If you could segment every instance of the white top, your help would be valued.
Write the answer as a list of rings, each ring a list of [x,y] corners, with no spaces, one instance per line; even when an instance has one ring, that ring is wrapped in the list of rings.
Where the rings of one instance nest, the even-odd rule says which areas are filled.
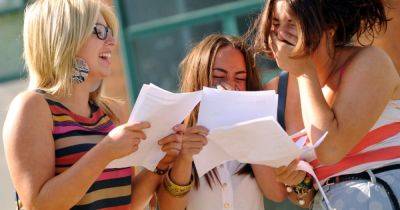
[[[264,210],[263,196],[257,184],[256,180],[247,174],[241,175],[235,174],[246,164],[242,164],[236,161],[231,161],[221,165],[217,168],[222,186],[218,183],[212,184],[213,189],[210,188],[204,176],[200,178],[200,185],[199,189],[192,189],[188,196],[188,203],[187,210]]]

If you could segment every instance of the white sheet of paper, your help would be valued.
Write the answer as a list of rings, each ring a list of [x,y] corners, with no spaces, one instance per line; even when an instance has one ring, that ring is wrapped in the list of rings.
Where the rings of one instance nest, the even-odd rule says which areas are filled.
[[[158,163],[164,155],[158,144],[158,140],[173,133],[172,127],[183,121],[200,101],[202,97],[202,93],[201,91],[189,93],[172,93],[162,89],[152,84],[148,85],[144,84],[137,99],[129,119],[129,122],[137,122],[148,121],[152,126],[148,129],[143,130],[148,138],[140,143],[138,151],[127,156],[113,161],[106,168],[118,168],[134,166],[143,166],[149,170],[153,171]]]
[[[235,91],[223,90],[205,87],[203,87],[203,97],[200,106],[198,120],[197,124],[207,127],[210,130],[224,126],[228,126],[249,120],[270,116],[276,117],[277,111],[278,95],[273,91]]]
[[[297,146],[275,120],[273,117],[265,117],[236,124],[232,126],[227,126],[211,130],[207,138],[210,146],[205,155],[203,150],[200,154],[206,156],[201,156],[195,164],[199,176],[202,176],[213,168],[229,160],[237,160],[243,163],[259,164],[277,167],[287,165],[302,153],[302,149]]]
[[[204,87],[203,90],[203,97],[200,106],[198,120],[197,124],[204,126],[210,130],[210,135],[214,129],[226,126],[231,126],[241,122],[269,116],[276,117],[278,97],[275,91],[233,91],[216,89]],[[236,159],[234,157],[228,154],[219,146],[209,139],[209,142],[203,149],[200,154],[194,156],[194,161],[199,175],[205,173],[211,169],[227,161]]]

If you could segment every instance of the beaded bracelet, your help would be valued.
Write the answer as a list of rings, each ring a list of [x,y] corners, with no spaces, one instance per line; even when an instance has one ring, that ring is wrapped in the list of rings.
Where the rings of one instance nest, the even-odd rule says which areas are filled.
[[[164,178],[163,185],[164,183],[164,187],[167,191],[171,195],[175,197],[182,197],[186,195],[191,189],[193,185],[193,175],[191,175],[191,179],[189,184],[187,185],[178,185],[171,181],[170,176],[171,170],[169,170],[167,174]]]
[[[293,186],[287,186],[287,192],[292,193],[290,192],[294,192],[297,196],[299,205],[301,206],[305,205],[305,201],[304,199],[308,194],[308,193],[312,191],[313,187],[312,175],[311,177],[311,175],[307,173],[305,178],[304,178],[302,182],[297,185]]]

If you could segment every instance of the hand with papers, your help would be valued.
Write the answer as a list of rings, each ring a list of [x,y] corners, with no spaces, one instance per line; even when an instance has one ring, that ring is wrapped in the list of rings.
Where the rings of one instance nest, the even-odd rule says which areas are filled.
[[[184,159],[190,161],[190,164],[193,160],[193,156],[200,153],[203,147],[207,144],[207,140],[206,136],[208,135],[208,129],[204,127],[200,126],[195,126],[187,128],[186,129],[184,125],[180,125],[173,129],[182,136],[179,137],[182,139],[182,145],[180,153],[178,158]]]
[[[143,166],[153,171],[165,154],[157,142],[169,135],[176,135],[172,128],[183,121],[201,100],[197,125],[203,125],[210,130],[208,137],[210,143],[204,147],[204,151],[194,156],[194,161],[200,177],[213,168],[225,162],[232,160],[237,160],[244,163],[262,164],[276,167],[287,165],[293,160],[300,156],[302,149],[297,146],[275,121],[277,101],[277,95],[272,91],[237,91],[221,90],[204,87],[203,91],[188,93],[177,94],[166,91],[154,85],[144,85],[135,104],[134,110],[131,115],[130,122],[149,121],[152,127],[144,131],[148,139],[142,142],[137,152],[126,157],[113,161],[108,167]],[[170,142],[178,148],[177,143]]]
[[[252,92],[221,90],[209,88],[203,88],[203,97],[200,105],[198,123],[206,127],[210,130],[208,137],[209,143],[200,154],[194,157],[196,168],[200,177],[215,167],[228,161],[235,160],[244,163],[267,165],[273,167],[287,166],[294,160],[304,155],[308,155],[313,152],[313,149],[323,140],[324,136],[314,145],[310,147],[304,147],[303,144],[293,142],[291,138],[281,127],[276,121],[277,101],[277,96],[274,91],[258,91]]]
[[[146,139],[146,135],[144,134],[143,130],[149,128],[150,124],[147,122],[142,122],[140,123],[127,123],[119,126],[113,129],[104,139],[102,143],[107,144],[106,148],[108,149],[107,155],[113,160],[114,159],[120,158],[137,151],[138,150],[138,146],[141,141],[142,140]]]
[[[161,169],[165,169],[169,168],[176,158],[183,159],[190,161],[190,164],[193,160],[193,155],[198,154],[202,150],[203,146],[207,144],[207,140],[205,136],[208,134],[208,130],[201,126],[196,126],[189,128],[185,128],[185,125],[181,124],[174,126],[173,130],[176,134],[172,134],[158,141],[158,143],[161,147],[161,151],[166,153],[163,159],[158,163],[157,168]]]
[[[158,142],[161,148],[161,151],[165,153],[165,155],[158,163],[156,168],[160,170],[167,170],[175,160],[180,153],[182,145],[182,141],[179,134],[175,133],[160,139]]]
[[[175,133],[173,129],[174,126],[181,123],[185,118],[201,100],[202,92],[184,93],[176,94],[162,89],[154,85],[150,84],[151,85],[143,85],[143,86],[135,103],[134,108],[129,119],[129,122],[137,122],[146,121],[151,123],[151,127],[143,132],[146,134],[146,140],[140,143],[138,151],[125,157],[112,161],[106,168],[119,168],[133,166],[142,166],[151,171],[155,169],[160,160],[165,156],[165,152],[162,151],[158,141]],[[166,143],[163,140],[162,143]]]
[[[275,121],[277,102],[277,96],[274,91],[238,91],[220,90],[209,88],[203,88],[203,97],[200,105],[198,123],[210,129],[210,133],[208,137],[209,143],[200,154],[195,156],[194,159],[197,171],[200,177],[217,166],[231,160],[237,160],[244,163],[264,164],[268,162],[271,165],[277,167],[289,163],[300,155],[296,147],[289,137]]]
[[[291,138],[281,127],[275,120],[277,107],[277,96],[274,91],[243,92],[203,88],[203,97],[199,111],[198,123],[203,125],[211,130],[207,138],[209,142],[200,154],[195,156],[194,159],[197,171],[200,177],[212,169],[224,163],[234,160],[245,163],[268,166],[274,168],[281,168],[275,170],[276,174],[282,182],[289,184],[298,183],[306,172],[312,175],[316,181],[317,179],[315,174],[310,166],[302,160],[299,164],[292,161],[305,156],[313,155],[315,149],[324,139],[326,134],[319,139],[314,145],[304,147],[303,141],[293,142]],[[321,190],[321,187],[317,181],[318,186]],[[290,167],[285,167],[291,163]],[[270,182],[265,185],[271,185]]]
[[[231,153],[224,149],[232,145],[232,149],[238,151],[242,155],[242,159],[253,158],[246,152],[255,147],[248,147],[247,142],[236,135],[251,135],[252,130],[248,132],[239,132],[239,129],[233,128],[235,139],[230,138],[222,139],[217,136],[219,134],[224,135],[223,130],[240,122],[271,116],[275,116],[277,104],[270,106],[269,100],[274,103],[277,99],[274,92],[258,91],[262,89],[259,79],[258,71],[254,68],[253,59],[243,40],[218,34],[209,36],[193,49],[185,58],[180,65],[181,69],[181,92],[187,92],[202,91],[203,96],[200,103],[200,109],[193,110],[189,118],[184,121],[188,126],[199,125],[206,127],[209,131],[207,138],[208,144],[204,146],[201,152],[193,156],[195,167],[192,167],[192,160],[181,161],[185,158],[177,158],[170,172],[171,178],[183,185],[189,184],[192,176],[195,188],[190,193],[187,206],[183,203],[181,198],[171,200],[176,208],[192,210],[201,209],[220,209],[224,208],[241,209],[263,209],[262,198],[263,196],[258,189],[261,188],[264,195],[275,200],[283,199],[286,194],[284,190],[277,190],[270,184],[276,180],[270,176],[264,176],[254,171],[255,178],[251,178],[252,166],[238,162],[239,158],[234,157],[234,153]],[[238,91],[220,90],[228,94],[220,94],[219,90],[209,88],[220,86],[224,89],[230,89]],[[245,119],[241,118],[243,113],[252,111],[252,116]],[[235,148],[234,142],[240,142],[245,143]],[[258,145],[258,149],[262,150],[263,145]],[[269,174],[273,175],[273,171],[269,168]],[[220,197],[225,199],[222,204]],[[222,184],[224,190],[220,190]],[[257,203],[251,201],[262,201]]]

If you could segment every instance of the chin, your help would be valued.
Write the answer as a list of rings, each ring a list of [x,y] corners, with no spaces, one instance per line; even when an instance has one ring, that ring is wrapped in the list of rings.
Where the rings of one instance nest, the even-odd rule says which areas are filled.
[[[94,81],[91,85],[90,88],[90,92],[94,92],[95,91],[101,86],[102,82],[102,80],[96,80],[98,81]]]
[[[100,77],[103,79],[110,76],[112,73],[111,68],[105,68],[98,71],[99,78]]]

